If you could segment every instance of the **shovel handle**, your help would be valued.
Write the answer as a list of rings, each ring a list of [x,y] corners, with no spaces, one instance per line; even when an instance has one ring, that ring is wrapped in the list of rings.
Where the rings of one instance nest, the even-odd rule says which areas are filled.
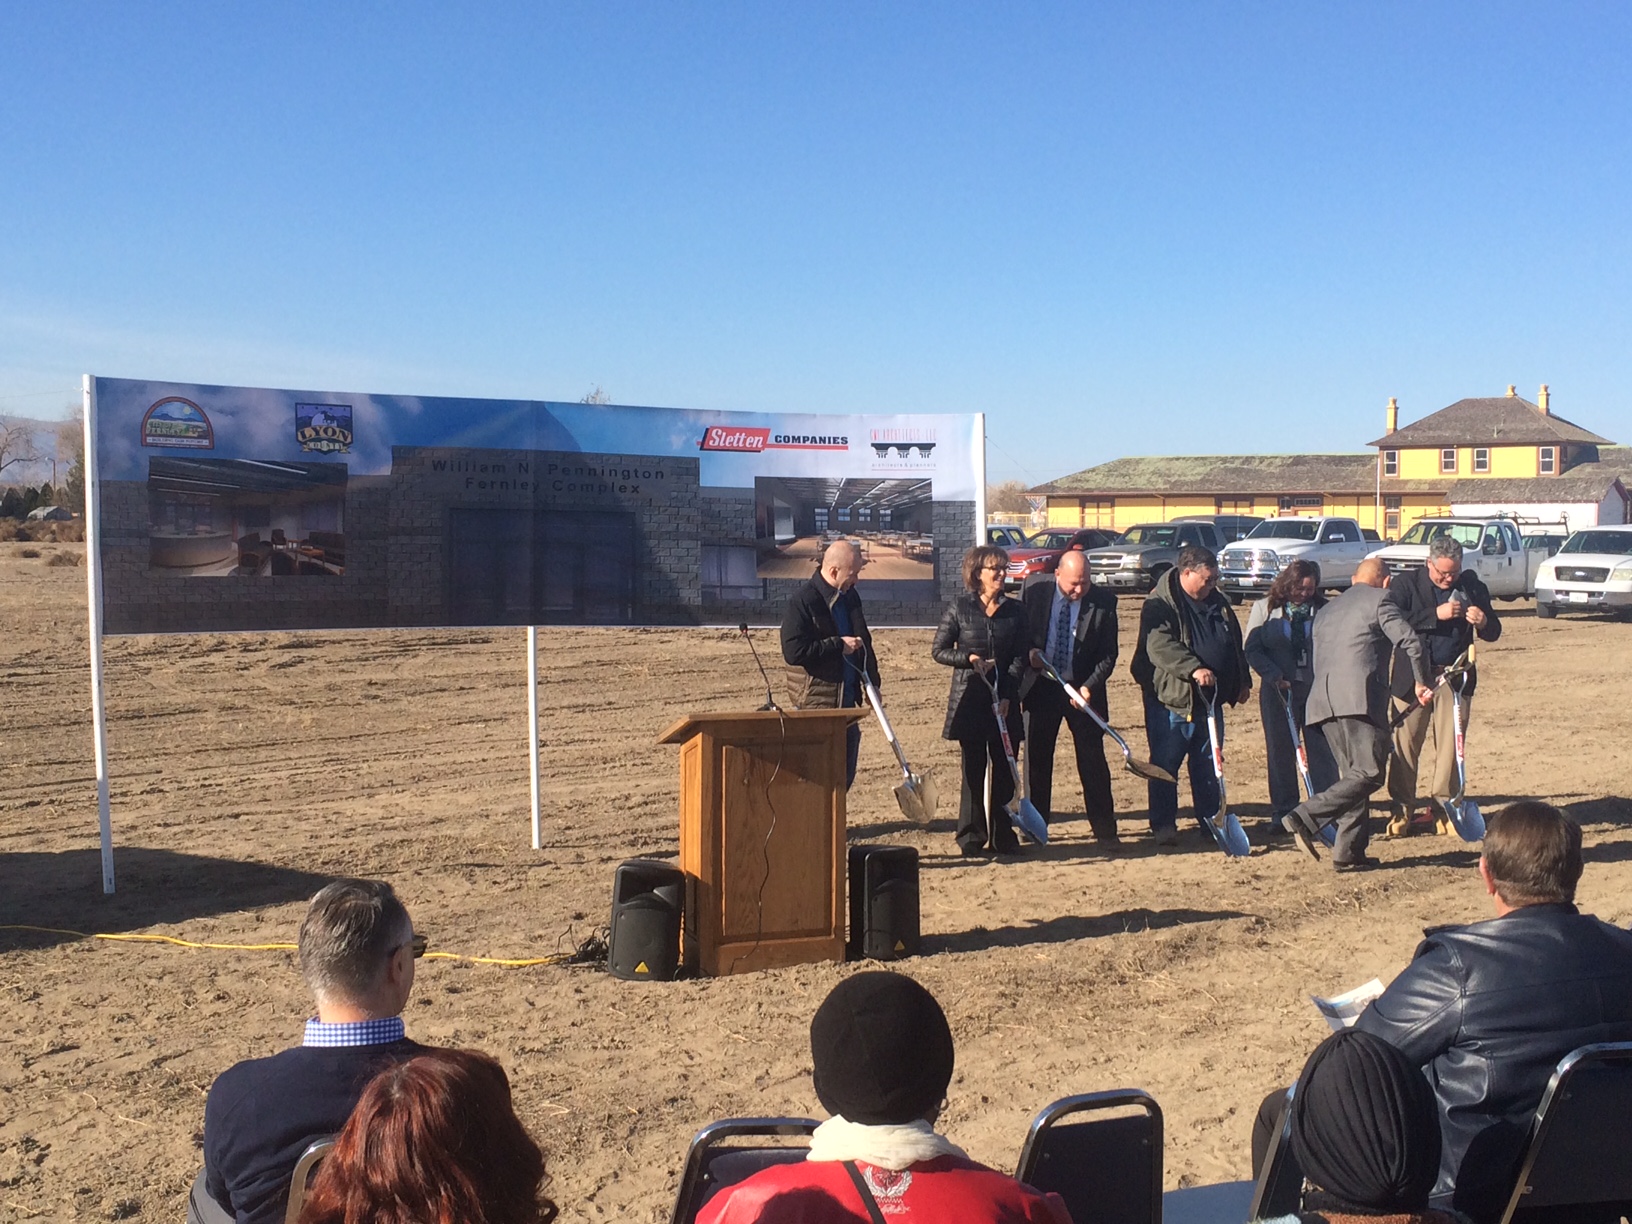
[[[863,674],[863,692],[905,776],[911,776],[911,771],[903,750],[886,715],[880,696],[869,677]]]

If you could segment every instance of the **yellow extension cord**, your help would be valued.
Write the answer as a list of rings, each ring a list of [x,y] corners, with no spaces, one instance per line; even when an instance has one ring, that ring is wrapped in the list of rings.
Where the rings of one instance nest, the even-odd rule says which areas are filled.
[[[116,942],[161,943],[187,948],[212,950],[297,951],[297,944],[285,943],[245,944],[196,942],[166,935],[89,933],[65,929],[26,925],[0,925],[0,930],[27,931],[67,935],[82,939],[92,939]],[[447,952],[427,951],[421,959],[463,961],[478,964],[520,968],[567,963],[572,958],[572,953],[562,953],[546,957],[527,959],[507,959],[461,955]]]

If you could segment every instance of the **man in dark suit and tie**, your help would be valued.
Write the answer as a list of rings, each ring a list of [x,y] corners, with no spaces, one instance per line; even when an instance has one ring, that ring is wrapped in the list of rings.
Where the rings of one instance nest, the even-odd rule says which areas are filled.
[[[1120,845],[1101,730],[1088,715],[1073,706],[1061,688],[1039,671],[1045,660],[1102,716],[1108,718],[1105,684],[1116,663],[1118,649],[1116,596],[1092,586],[1083,552],[1071,549],[1062,555],[1052,579],[1042,574],[1029,581],[1021,595],[1032,637],[1041,647],[1032,651],[1032,669],[1024,675],[1019,692],[1024,713],[1028,795],[1046,821],[1052,818],[1052,789],[1055,747],[1062,718],[1071,730],[1086,811],[1096,842],[1109,847]]]
[[[1337,835],[1332,861],[1338,871],[1364,870],[1378,863],[1364,853],[1369,842],[1369,798],[1383,781],[1391,749],[1389,667],[1395,645],[1406,655],[1415,676],[1415,695],[1423,704],[1432,698],[1423,645],[1396,605],[1384,598],[1389,574],[1383,561],[1369,558],[1357,568],[1351,589],[1326,605],[1315,621],[1313,640],[1313,681],[1306,708],[1307,726],[1320,726],[1340,770],[1336,783],[1299,804],[1282,821],[1308,855],[1318,861],[1315,839],[1322,825],[1335,819]]]

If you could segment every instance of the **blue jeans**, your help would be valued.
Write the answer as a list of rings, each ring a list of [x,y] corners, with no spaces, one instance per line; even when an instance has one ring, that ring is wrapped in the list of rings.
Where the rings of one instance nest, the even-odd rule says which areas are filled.
[[[1187,719],[1172,712],[1148,691],[1144,694],[1145,727],[1152,762],[1177,777],[1180,762],[1187,762],[1193,807],[1199,825],[1216,814],[1219,806],[1219,789],[1211,757],[1211,750],[1205,718]],[[1153,832],[1176,829],[1178,814],[1178,790],[1176,784],[1148,781],[1149,823]],[[1217,718],[1221,745],[1224,737],[1223,712],[1220,708]]]

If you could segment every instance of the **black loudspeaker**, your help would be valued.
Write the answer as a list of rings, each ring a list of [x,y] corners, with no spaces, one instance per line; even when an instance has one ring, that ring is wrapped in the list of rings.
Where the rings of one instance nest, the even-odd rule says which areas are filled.
[[[608,969],[614,977],[633,980],[672,980],[677,976],[680,954],[681,922],[684,900],[685,877],[681,871],[670,863],[655,860],[633,859],[621,863],[615,872],[610,927]]]
[[[846,959],[894,960],[918,954],[920,931],[918,865],[918,851],[908,846],[856,845],[849,848],[849,933]]]

